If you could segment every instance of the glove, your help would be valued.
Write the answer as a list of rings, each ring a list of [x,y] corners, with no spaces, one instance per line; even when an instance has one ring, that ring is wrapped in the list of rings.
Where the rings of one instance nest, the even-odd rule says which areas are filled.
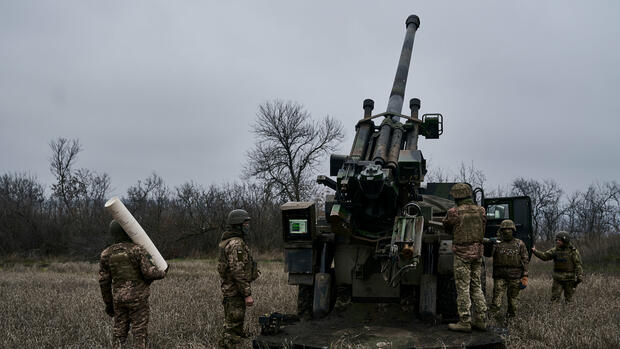
[[[493,238],[483,238],[483,243],[492,244],[496,244],[500,241],[495,237],[491,237]]]
[[[523,276],[520,282],[520,287],[521,289],[525,289],[527,287],[528,283],[528,278],[527,276]]]
[[[165,274],[167,274],[170,268],[170,264],[167,264],[167,268],[165,270]]]
[[[115,316],[114,315],[114,309],[112,304],[108,304],[110,305],[106,305],[105,311],[107,315],[109,315],[111,317]]]

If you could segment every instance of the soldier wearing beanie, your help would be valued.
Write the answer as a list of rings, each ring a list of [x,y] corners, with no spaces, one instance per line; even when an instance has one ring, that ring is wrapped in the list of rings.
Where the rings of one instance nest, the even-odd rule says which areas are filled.
[[[144,248],[132,242],[126,232],[116,220],[112,220],[109,229],[115,243],[104,250],[101,254],[100,261],[99,282],[103,299],[106,306],[105,310],[108,315],[114,318],[113,332],[114,342],[114,347],[124,347],[130,328],[134,337],[134,348],[146,348],[147,344],[149,315],[149,306],[150,284],[155,280],[164,278],[168,270],[163,271],[158,269],[153,263],[149,254]]]
[[[579,252],[571,243],[569,234],[564,231],[559,231],[556,236],[556,246],[545,252],[541,252],[532,247],[533,254],[544,261],[553,260],[554,266],[551,301],[559,301],[563,291],[566,302],[572,302],[575,289],[583,280],[583,268]]]

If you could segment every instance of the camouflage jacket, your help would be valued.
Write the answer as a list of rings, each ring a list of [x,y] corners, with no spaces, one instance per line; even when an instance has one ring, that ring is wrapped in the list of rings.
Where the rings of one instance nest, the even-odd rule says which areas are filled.
[[[223,233],[221,241],[219,245],[218,272],[221,279],[221,290],[224,297],[230,297],[239,296],[246,297],[251,295],[251,282],[255,280],[258,276],[258,270],[256,264],[253,260],[249,249],[243,238],[243,233],[232,230]]]
[[[554,247],[545,252],[534,250],[533,253],[539,258],[544,261],[553,260],[554,262],[554,266],[553,279],[560,281],[575,281],[576,279],[583,280],[583,268],[579,252],[574,246],[569,245],[561,248],[559,247]]]
[[[528,270],[529,258],[525,244],[523,241],[517,238],[514,238],[508,241],[503,241],[497,244],[494,244],[492,248],[493,264],[493,278],[520,278],[524,276],[528,276]]]
[[[484,234],[484,227],[486,223],[486,216],[484,208],[474,204],[472,200],[459,200],[457,206],[449,209],[443,220],[444,227],[447,233],[454,236],[453,251],[455,255],[468,260],[477,259],[482,257],[484,248],[482,242]],[[474,224],[464,224],[464,218],[461,212],[466,212],[467,216],[474,216],[479,221]],[[475,226],[477,231],[469,231],[468,226]],[[455,242],[459,240],[466,240],[468,243],[459,244]],[[472,212],[476,212],[475,216]]]
[[[165,272],[158,269],[153,263],[150,256],[144,248],[132,242],[124,242],[111,245],[102,252],[100,259],[99,282],[103,299],[106,304],[134,302],[142,301],[148,299],[150,293],[149,286],[153,280],[164,278]]]

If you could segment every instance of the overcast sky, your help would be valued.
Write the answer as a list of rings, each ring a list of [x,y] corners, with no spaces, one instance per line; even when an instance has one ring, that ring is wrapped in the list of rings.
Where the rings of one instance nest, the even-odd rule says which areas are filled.
[[[347,134],[340,153],[349,153],[355,124],[363,115],[362,100],[369,97],[375,100],[375,114],[385,111],[403,40],[407,15],[418,14],[422,23],[416,35],[405,101],[417,96],[422,102],[421,113],[443,113],[445,133],[437,140],[421,140],[420,147],[431,166],[455,171],[462,161],[485,172],[489,188],[507,184],[515,177],[554,178],[568,191],[586,188],[591,182],[620,180],[620,23],[620,2],[612,1],[279,1],[57,1],[2,0],[0,10],[0,173],[30,172],[48,186],[54,181],[49,170],[50,141],[59,137],[79,139],[84,149],[75,165],[110,175],[115,194],[124,194],[127,188],[156,171],[171,188],[190,180],[206,185],[238,181],[246,152],[254,143],[250,128],[260,103],[277,98],[299,102],[317,119],[329,115],[343,122]]]

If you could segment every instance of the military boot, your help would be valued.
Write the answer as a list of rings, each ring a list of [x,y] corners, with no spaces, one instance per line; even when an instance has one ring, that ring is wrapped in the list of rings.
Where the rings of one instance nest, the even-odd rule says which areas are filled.
[[[221,349],[233,349],[242,348],[241,344],[239,339],[224,335],[218,342],[218,348]]]
[[[121,349],[126,347],[126,342],[127,338],[126,337],[124,338],[115,338],[113,341],[113,349]]]
[[[455,331],[471,333],[471,326],[469,322],[460,321],[457,323],[450,323],[448,326],[449,330]]]
[[[334,306],[334,310],[337,312],[341,312],[347,309],[347,308],[351,303],[351,289],[345,286],[339,286],[336,291],[337,295],[336,296],[336,301]]]
[[[147,339],[143,337],[134,337],[134,343],[133,348],[136,349],[146,349],[147,347]]]
[[[488,318],[493,320],[498,323],[502,321],[502,316],[500,313],[499,309],[496,308],[492,306],[491,307],[488,314]]]
[[[486,321],[484,317],[478,317],[471,323],[471,327],[476,330],[485,331],[487,326]]]

